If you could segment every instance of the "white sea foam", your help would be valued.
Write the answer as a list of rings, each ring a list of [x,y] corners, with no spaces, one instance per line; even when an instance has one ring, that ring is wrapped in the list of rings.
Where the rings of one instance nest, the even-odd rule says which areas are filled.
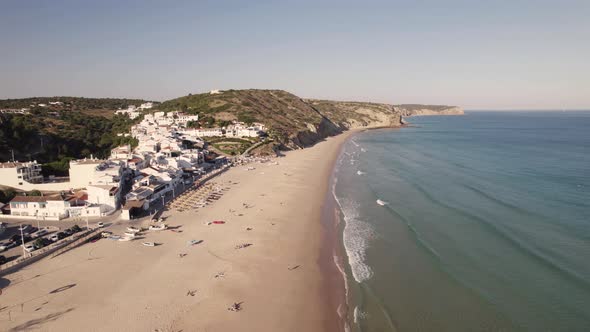
[[[340,199],[334,194],[335,199],[339,205],[342,212],[345,223],[343,234],[343,242],[354,279],[359,283],[371,278],[373,274],[372,268],[365,263],[365,253],[370,243],[370,239],[374,236],[374,232],[370,224],[365,221],[361,220],[358,214],[358,204],[352,200],[344,198]]]
[[[367,174],[365,172],[358,170],[357,171],[357,175],[362,175]]]
[[[353,315],[355,324],[358,324],[359,320],[364,319],[367,317],[367,314],[364,312],[360,310],[358,306],[355,306]]]

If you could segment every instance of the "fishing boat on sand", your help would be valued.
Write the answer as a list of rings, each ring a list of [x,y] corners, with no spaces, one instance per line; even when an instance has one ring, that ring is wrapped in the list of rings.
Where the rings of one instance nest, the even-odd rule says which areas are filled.
[[[158,231],[159,231],[163,230],[167,228],[167,225],[163,224],[159,224],[161,225],[151,225],[149,226],[149,230]]]

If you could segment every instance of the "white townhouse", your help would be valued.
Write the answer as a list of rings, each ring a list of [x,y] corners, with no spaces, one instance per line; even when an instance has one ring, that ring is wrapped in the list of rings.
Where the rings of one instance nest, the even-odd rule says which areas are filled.
[[[44,178],[41,174],[41,165],[35,161],[29,162],[17,162],[10,162],[0,163],[0,185],[12,187],[26,190],[27,185],[42,183]]]
[[[96,207],[89,207],[86,201],[86,196],[77,196],[71,195],[66,197],[61,195],[52,195],[50,196],[15,196],[10,202],[10,209],[11,213],[10,217],[22,219],[33,219],[42,218],[48,220],[59,220],[76,215],[80,215],[82,210],[85,210],[85,214],[90,215],[100,215],[100,210]]]

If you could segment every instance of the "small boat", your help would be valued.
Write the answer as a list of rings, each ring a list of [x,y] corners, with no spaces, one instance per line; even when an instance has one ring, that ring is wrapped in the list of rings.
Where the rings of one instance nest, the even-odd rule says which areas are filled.
[[[101,234],[101,235],[103,238],[107,238],[111,236],[112,234],[112,232],[108,231],[103,231]]]
[[[136,235],[136,233],[132,232],[125,232],[124,235],[125,237],[134,238]]]
[[[221,221],[217,220],[212,222],[214,224],[225,224],[225,221]]]
[[[124,237],[120,237],[118,241],[123,241],[121,242],[130,241],[134,238],[126,236]]]
[[[155,245],[155,243],[153,242],[143,242],[142,245],[150,247],[154,247]]]
[[[151,225],[149,226],[149,230],[157,231],[164,230],[167,228],[167,225],[163,224],[159,225]]]
[[[113,236],[109,236],[108,239],[112,240],[116,240],[116,241],[122,238],[120,237],[122,236],[115,235],[111,235]]]
[[[191,246],[199,244],[203,242],[203,240],[193,240],[195,239],[191,240],[187,242],[187,246]]]
[[[127,231],[131,233],[136,233],[140,231],[141,230],[135,227],[131,226],[129,227],[127,227]]]
[[[378,198],[376,202],[378,202],[376,203],[382,206],[384,206],[388,204],[388,203],[379,199]]]
[[[366,173],[359,170],[357,171],[357,175],[363,175]]]

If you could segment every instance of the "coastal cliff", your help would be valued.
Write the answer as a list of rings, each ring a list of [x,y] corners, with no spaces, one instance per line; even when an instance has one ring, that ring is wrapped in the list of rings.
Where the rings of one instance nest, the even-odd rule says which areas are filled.
[[[400,127],[403,123],[402,117],[420,115],[449,115],[464,114],[460,108],[454,106],[409,104],[395,105],[380,103],[303,99],[284,90],[247,89],[215,91],[209,93],[191,94],[159,103],[154,102],[154,107],[146,112],[165,111],[178,111],[199,115],[199,120],[188,125],[195,128],[214,128],[225,127],[235,121],[247,123],[259,122],[264,124],[274,144],[263,144],[256,152],[272,153],[278,149],[286,150],[303,148],[311,146],[327,137],[334,136],[351,129],[390,127]],[[115,135],[127,131],[131,125],[139,120],[130,120],[123,116],[114,116],[115,108],[140,104],[142,100],[54,97],[26,99],[0,100],[0,106],[7,109],[29,106],[32,101],[47,103],[57,100],[61,103],[57,106],[52,104],[49,108],[32,109],[30,114],[0,114],[0,122],[5,130],[0,130],[0,147],[5,147],[4,151],[14,151],[17,158],[38,159],[44,162],[51,162],[64,157],[80,158],[92,154],[102,156],[107,155],[112,147],[130,142],[122,141],[125,137]],[[22,136],[31,142],[24,145],[15,144],[22,141]],[[0,160],[6,160],[11,156],[0,152]],[[36,151],[36,146],[44,146],[43,150]],[[10,119],[12,125],[6,125]]]
[[[313,107],[336,124],[343,130],[365,128],[392,127],[397,127],[402,124],[401,113],[392,105],[376,103],[362,102],[347,102],[323,100],[318,100],[308,99],[307,102]]]
[[[250,89],[246,90],[231,90],[200,94],[190,95],[166,101],[157,106],[158,110],[166,111],[179,110],[200,115],[200,125],[207,127],[222,127],[230,121],[236,120],[248,123],[255,122],[263,123],[268,129],[268,134],[278,144],[280,149],[292,149],[303,148],[311,146],[327,137],[339,134],[346,130],[361,128],[396,127],[402,124],[402,115],[393,105],[361,102],[347,102],[323,100],[303,99],[288,92],[280,90],[263,90]]]
[[[464,115],[464,112],[462,108],[456,106],[438,105],[432,105],[410,104],[402,104],[400,105],[395,105],[395,108],[404,116],[417,116],[440,115]]]
[[[205,127],[222,127],[235,120],[247,123],[258,122],[265,124],[269,135],[275,142],[275,148],[284,149],[293,149],[309,147],[329,136],[337,135],[349,129],[396,127],[403,125],[403,116],[424,115],[448,115],[463,114],[462,110],[457,106],[405,104],[401,106],[381,103],[303,99],[284,90],[270,90],[248,89],[246,90],[232,90],[216,91],[212,93],[192,94],[166,101],[157,106],[157,110],[166,111],[180,110],[200,116],[199,125]]]

